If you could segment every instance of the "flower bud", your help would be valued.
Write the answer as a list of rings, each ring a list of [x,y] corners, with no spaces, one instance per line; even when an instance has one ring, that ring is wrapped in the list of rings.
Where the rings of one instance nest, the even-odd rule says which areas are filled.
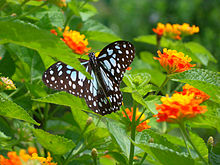
[[[211,135],[208,139],[207,144],[211,146],[215,145],[214,144],[214,139]]]
[[[92,117],[89,117],[87,120],[86,125],[89,126],[93,121]]]
[[[94,160],[95,158],[96,160],[96,158],[98,154],[97,150],[95,149],[97,148],[93,148],[91,152],[91,154]]]
[[[148,142],[150,143],[154,143],[154,138],[150,138]]]

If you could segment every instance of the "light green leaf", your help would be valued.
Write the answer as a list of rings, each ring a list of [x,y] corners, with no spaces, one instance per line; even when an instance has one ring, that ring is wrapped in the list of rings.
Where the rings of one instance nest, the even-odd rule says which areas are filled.
[[[213,102],[209,100],[206,101],[202,104],[206,106],[207,106],[208,111],[203,114],[199,115],[195,118],[194,118],[191,120],[190,125],[192,125],[192,127],[211,127],[216,128],[220,133],[220,104]]]
[[[209,95],[211,99],[219,103],[220,103],[220,75],[219,73],[203,69],[193,69],[180,73],[169,75],[169,78],[174,81],[178,81],[183,83],[187,83],[193,86],[198,89],[203,91]]]
[[[217,61],[211,53],[204,47],[198,43],[194,42],[188,42],[184,44],[186,45],[185,46],[191,50],[193,54],[194,53],[197,56],[198,60],[199,58],[201,62],[206,66],[207,66],[209,60],[210,61],[214,62],[216,63]]]
[[[21,107],[13,102],[6,98],[1,94],[0,95],[0,114],[1,116],[13,118],[26,121],[27,122],[32,123],[36,125],[41,125],[35,121],[35,120],[31,118],[29,114]]]
[[[38,28],[32,25],[19,22],[1,21],[0,22],[0,38],[9,42],[13,43],[33,49],[38,51],[42,58],[43,60],[45,56],[49,56],[72,66],[77,70],[81,71],[83,74],[90,78],[92,77],[86,72],[84,67],[80,64],[79,60],[77,59],[78,55],[74,54],[69,47],[57,37],[49,32],[50,31],[41,30]],[[48,67],[50,66],[45,66]]]
[[[196,134],[192,132],[190,132],[190,137],[193,143],[196,147],[201,155],[204,157],[208,157],[208,150],[206,145],[203,139]]]
[[[72,141],[68,139],[57,135],[53,135],[40,129],[33,129],[34,134],[37,138],[38,141],[43,147],[47,149],[53,153],[58,155],[62,155],[66,153],[75,147],[75,145]]]
[[[37,99],[33,99],[36,101],[50,103],[61,105],[73,107],[82,109],[84,109],[82,108],[87,109],[86,103],[85,103],[84,99],[82,99],[73,95],[70,94],[66,92],[61,91],[63,92],[54,93],[56,94],[51,94],[45,97]]]
[[[156,46],[157,44],[157,36],[155,35],[144,35],[134,38],[134,41],[139,42],[145,42],[143,43],[151,44]],[[162,36],[160,43],[161,41],[161,46],[164,47],[168,47],[168,46],[172,41],[167,39],[163,37]]]
[[[127,136],[125,129],[122,125],[119,125],[119,123],[117,123],[111,120],[109,120],[107,125],[108,127],[108,129],[112,136],[113,136],[120,147],[121,149],[127,157],[129,156],[130,146],[130,141]]]
[[[119,40],[121,40],[121,38],[116,35],[115,34],[114,32],[102,24],[96,21],[89,19],[84,24],[82,31],[88,39],[89,40],[99,41],[103,42],[107,42],[107,43]]]

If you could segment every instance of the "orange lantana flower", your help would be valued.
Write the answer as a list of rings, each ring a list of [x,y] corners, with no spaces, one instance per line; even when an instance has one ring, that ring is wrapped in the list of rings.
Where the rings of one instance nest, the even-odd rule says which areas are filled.
[[[68,26],[66,26],[66,27],[62,35],[63,35],[61,39],[72,49],[74,53],[82,55],[83,54],[87,54],[88,52],[91,48],[86,47],[88,46],[88,41],[89,40],[85,39],[85,35],[81,35],[80,32],[71,30],[70,31]],[[52,33],[56,35],[58,34],[56,30],[52,29],[51,32]],[[58,27],[59,31],[63,31],[61,30],[63,29],[59,28]]]
[[[167,94],[166,97],[162,97],[161,100],[163,104],[160,105],[156,104],[156,109],[158,110],[158,114],[154,116],[158,118],[157,121],[160,122],[166,121],[167,122],[177,122],[181,120],[194,117],[199,114],[201,114],[207,111],[206,106],[201,106],[199,101],[195,99],[195,93],[184,95],[181,93],[174,93],[171,98]]]
[[[146,129],[150,128],[152,127],[147,124],[151,121],[147,120],[139,124],[136,128],[137,131],[140,132]],[[131,110],[128,108],[125,109],[126,114],[123,112],[122,111],[123,117],[127,117],[128,115],[128,117],[130,120],[131,121],[132,121],[133,115],[133,108],[132,106]],[[136,120],[138,119],[141,114],[142,113],[138,111],[138,107],[136,110]],[[145,119],[145,115],[143,114],[140,119],[140,122]],[[126,115],[127,113],[127,116]]]
[[[19,165],[34,164],[51,165],[57,165],[57,163],[50,162],[52,161],[52,159],[49,152],[47,158],[41,157],[40,158],[36,152],[36,148],[32,147],[33,148],[28,149],[33,152],[32,156],[28,154],[27,154],[26,150],[22,149],[19,151],[19,155],[15,154],[17,153],[13,151],[12,152],[8,152],[7,157],[8,155],[8,159],[1,155],[0,156],[0,165]]]
[[[195,33],[198,33],[199,31],[199,27],[198,27],[194,25],[191,28],[189,24],[185,23],[181,25],[179,24],[172,24],[168,23],[166,24],[158,23],[156,28],[153,28],[153,30],[157,35],[161,37],[162,36],[169,38],[175,39],[177,40],[179,40],[183,37],[181,36],[192,35]]]
[[[183,95],[187,95],[194,94],[195,97],[193,98],[195,99],[202,103],[202,102],[207,100],[211,97],[209,95],[202,91],[196,88],[195,88],[192,86],[188,84],[186,84],[182,87],[183,89],[183,91],[181,92],[175,92],[178,93],[182,93]]]
[[[190,63],[192,60],[190,56],[189,58],[187,54],[185,57],[185,54],[181,52],[177,52],[176,50],[167,50],[165,47],[162,54],[160,50],[157,51],[159,57],[154,57],[154,59],[159,61],[161,65],[167,72],[169,74],[180,72],[186,71],[192,69],[190,68],[195,66],[195,64],[190,64]]]

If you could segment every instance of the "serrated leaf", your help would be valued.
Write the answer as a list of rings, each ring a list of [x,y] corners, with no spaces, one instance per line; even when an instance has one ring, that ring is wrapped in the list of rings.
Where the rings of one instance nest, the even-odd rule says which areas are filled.
[[[188,42],[184,44],[186,45],[185,46],[191,50],[203,64],[207,66],[209,60],[210,61],[214,62],[216,63],[217,61],[211,53],[204,47],[198,43],[194,42]]]
[[[193,86],[198,89],[203,91],[209,95],[211,99],[219,103],[220,103],[220,75],[219,73],[203,69],[193,69],[180,73],[169,75],[169,78],[174,81],[178,81],[183,83],[187,83]]]
[[[84,23],[83,29],[82,27],[82,31],[89,40],[99,41],[104,42],[109,42],[107,43],[119,40],[121,40],[121,38],[117,36],[114,32],[102,24],[96,21],[90,19],[88,20]]]
[[[23,108],[6,98],[1,94],[0,95],[0,114],[1,116],[13,118],[25,121],[31,123],[35,124],[36,125],[41,125],[38,123],[33,119],[31,117]]]
[[[19,22],[1,21],[0,22],[0,38],[6,40],[9,42],[13,43],[33,49],[38,51],[42,58],[43,60],[45,56],[49,56],[72,66],[77,70],[81,71],[83,74],[90,78],[92,77],[86,72],[84,67],[80,64],[79,60],[77,59],[78,55],[74,54],[69,47],[57,37],[49,32],[49,31],[42,30],[32,25]]]
[[[194,164],[194,160],[185,153],[183,152],[178,152],[167,147],[159,144],[151,143],[147,145],[139,144],[134,143],[135,145],[143,150],[147,153],[149,153],[154,156],[154,158],[158,160],[161,164],[166,165],[176,165],[178,161],[178,165]]]
[[[189,132],[190,136],[191,139],[193,143],[196,147],[200,154],[204,157],[208,157],[208,149],[203,139],[196,134],[192,132]]]
[[[213,102],[209,100],[207,100],[207,101],[202,104],[206,106],[207,106],[208,111],[203,114],[200,115],[195,118],[194,117],[191,121],[191,125],[193,125],[195,127],[212,127],[216,128],[220,133],[220,104]]]
[[[117,123],[112,121],[108,121],[108,124],[107,124],[109,132],[110,132],[112,136],[113,136],[120,147],[121,149],[127,157],[129,156],[130,146],[130,141],[127,136],[125,129],[125,128],[122,127],[122,125],[120,125]]]
[[[75,145],[72,141],[68,139],[57,135],[53,135],[40,129],[33,129],[34,134],[37,138],[38,141],[43,147],[47,149],[53,153],[58,155],[62,155],[66,153],[75,147]]]

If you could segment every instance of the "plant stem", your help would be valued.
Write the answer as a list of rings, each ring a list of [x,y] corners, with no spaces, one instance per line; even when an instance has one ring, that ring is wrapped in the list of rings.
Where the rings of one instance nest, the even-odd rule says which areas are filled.
[[[93,158],[94,165],[97,165],[97,158]]]
[[[184,122],[180,122],[179,124],[180,128],[183,133],[183,134],[191,145],[201,160],[201,162],[202,160],[204,164],[208,165],[208,163],[206,161],[199,152],[194,144],[191,139],[189,135],[186,130]]]
[[[139,165],[142,165],[148,154],[145,152],[143,157],[140,162]]]
[[[180,127],[181,133],[185,144],[188,152],[190,156],[191,157],[192,157],[189,146],[188,146],[186,138],[184,133],[181,127],[180,125]]]
[[[132,141],[135,141],[136,125],[136,101],[134,101],[133,106],[133,113],[131,125],[131,137]],[[131,141],[130,143],[130,150],[129,161],[129,165],[132,165],[133,164],[134,150],[135,148],[133,143]]]
[[[156,96],[166,84],[167,83],[169,79],[167,75],[166,78],[162,84],[159,88],[155,93]]]
[[[76,147],[82,138],[83,136],[83,135],[86,131],[89,125],[86,124],[81,134],[76,143]],[[73,148],[68,155],[66,159],[63,164],[66,165],[68,164],[70,160],[70,156],[71,156],[75,148]]]

